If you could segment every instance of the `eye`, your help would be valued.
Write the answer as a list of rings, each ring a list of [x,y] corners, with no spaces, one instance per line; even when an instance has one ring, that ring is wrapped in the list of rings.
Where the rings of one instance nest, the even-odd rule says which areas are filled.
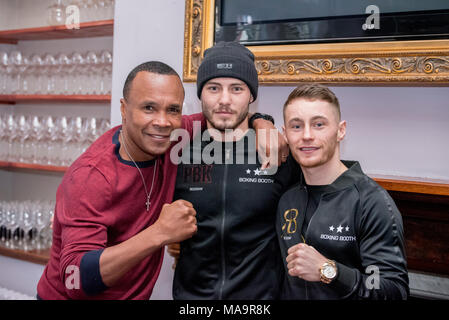
[[[150,105],[145,105],[144,109],[146,110],[144,111],[153,111],[154,110],[154,106]]]
[[[208,85],[207,90],[208,90],[213,92],[218,91],[218,87],[213,85],[209,86]]]
[[[180,108],[175,106],[171,107],[168,109],[168,111],[169,113],[176,114],[180,113]]]
[[[244,90],[243,89],[242,87],[236,86],[237,87],[233,87],[232,90],[236,92],[240,92]]]
[[[315,122],[315,127],[320,128],[324,126],[324,123],[322,122],[317,122],[316,124]]]

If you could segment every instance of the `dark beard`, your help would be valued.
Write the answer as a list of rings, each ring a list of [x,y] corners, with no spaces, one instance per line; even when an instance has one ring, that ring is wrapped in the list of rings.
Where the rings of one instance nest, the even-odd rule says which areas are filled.
[[[223,132],[228,129],[234,129],[238,127],[243,121],[245,121],[248,115],[249,109],[249,105],[248,105],[245,111],[242,112],[239,116],[234,123],[228,124],[225,122],[223,125],[215,123],[212,118],[212,113],[208,112],[210,111],[203,107],[202,108],[203,114],[208,122],[212,125],[213,128],[221,132]]]

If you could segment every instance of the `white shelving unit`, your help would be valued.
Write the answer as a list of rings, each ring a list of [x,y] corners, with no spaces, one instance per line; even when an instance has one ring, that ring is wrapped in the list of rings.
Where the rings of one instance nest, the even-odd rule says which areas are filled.
[[[81,23],[79,30],[69,30],[62,26],[52,26],[38,25],[45,22],[33,17],[28,11],[41,12],[44,5],[45,11],[48,4],[44,1],[32,1],[24,0],[11,2],[0,0],[0,18],[4,17],[0,26],[0,49],[10,52],[14,50],[20,51],[24,54],[63,53],[70,54],[76,51],[84,53],[90,50],[98,52],[104,50],[113,51],[113,20],[94,21]],[[110,95],[95,96],[80,95],[74,96],[49,96],[41,95],[37,96],[21,95],[0,95],[0,113],[34,115],[70,116],[93,117],[110,119],[111,109],[111,100]],[[6,163],[0,159],[0,200],[54,200],[57,188],[61,181],[66,168],[30,165],[14,163]],[[49,255],[49,251],[27,253],[16,250],[5,252],[6,248],[1,248],[0,260],[3,265],[0,275],[0,299],[34,299],[36,285],[39,279],[21,279],[16,276],[17,287],[12,287],[8,278],[14,276],[8,274],[7,270],[13,270],[4,263],[11,262],[17,267],[24,268],[23,272],[27,273],[27,268],[39,269],[44,267],[43,262]],[[21,293],[25,287],[30,288],[30,292]],[[20,15],[22,19],[11,17]]]

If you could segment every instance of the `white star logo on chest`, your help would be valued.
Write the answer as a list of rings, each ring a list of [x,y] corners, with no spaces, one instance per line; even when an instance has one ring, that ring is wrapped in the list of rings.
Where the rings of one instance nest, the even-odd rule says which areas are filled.
[[[253,170],[255,175],[260,175],[260,171],[261,172],[258,168],[254,170]]]
[[[343,229],[344,228],[340,225],[341,226],[337,227],[337,233],[341,233]]]

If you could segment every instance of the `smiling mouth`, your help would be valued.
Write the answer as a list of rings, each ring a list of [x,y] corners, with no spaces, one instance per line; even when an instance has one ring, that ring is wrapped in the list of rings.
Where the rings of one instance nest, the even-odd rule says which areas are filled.
[[[170,135],[164,135],[150,134],[146,134],[149,136],[155,139],[161,140],[165,140],[170,138]]]
[[[300,147],[299,149],[301,150],[299,151],[310,152],[320,149],[317,147]]]

